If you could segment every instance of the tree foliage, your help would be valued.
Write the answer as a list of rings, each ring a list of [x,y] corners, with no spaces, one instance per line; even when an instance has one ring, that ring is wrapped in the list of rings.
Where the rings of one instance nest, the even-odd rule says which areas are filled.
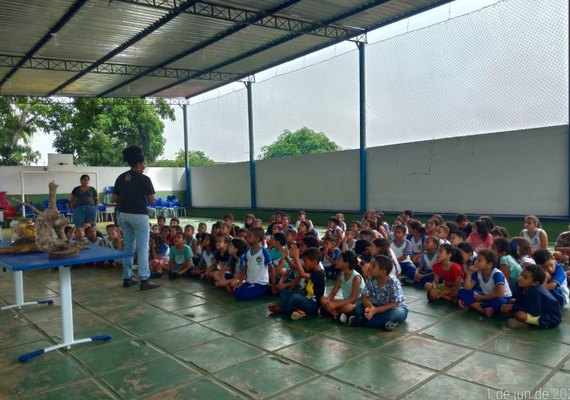
[[[75,163],[79,165],[106,166],[119,166],[124,164],[121,150],[130,145],[139,145],[143,148],[147,162],[152,162],[163,154],[165,141],[164,134],[164,124],[160,118],[174,120],[174,110],[162,99],[152,104],[143,99],[124,99],[78,98],[68,103],[51,103],[46,100],[20,96],[2,96],[0,100],[0,165],[28,165],[37,161],[41,153],[33,151],[29,144],[33,134],[40,130],[55,134],[54,148],[61,153],[70,153],[74,155]]]
[[[104,166],[119,166],[124,164],[121,150],[130,145],[138,145],[143,148],[147,162],[152,163],[163,153],[165,144],[164,131],[164,124],[160,118],[175,120],[173,109],[163,99],[151,104],[143,99],[76,98],[72,103],[55,105],[57,117],[50,126],[51,131],[56,135],[54,146],[59,153],[70,153],[74,155],[75,163],[79,165]]]
[[[214,165],[215,161],[209,158],[203,151],[190,150],[188,151],[189,161],[189,165],[193,167],[196,166],[205,166]],[[184,150],[179,150],[176,154],[174,160],[157,160],[151,165],[158,167],[185,167],[185,161]]]
[[[322,132],[316,132],[306,127],[304,127],[294,132],[285,129],[282,134],[278,137],[276,141],[269,145],[261,148],[261,153],[258,158],[259,160],[277,158],[291,156],[297,156],[307,154],[313,154],[337,151],[341,149],[336,143],[331,140]]]
[[[14,96],[0,96],[0,165],[27,165],[37,162],[41,154],[33,150],[30,146],[30,140],[34,133],[39,129],[44,129],[49,125],[49,121],[53,116],[52,107],[42,102],[38,102],[26,97]]]

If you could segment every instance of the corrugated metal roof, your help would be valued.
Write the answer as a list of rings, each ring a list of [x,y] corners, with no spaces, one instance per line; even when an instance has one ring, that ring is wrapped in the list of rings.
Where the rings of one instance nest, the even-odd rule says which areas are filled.
[[[29,95],[108,96],[136,97],[140,96],[189,97],[316,50],[356,36],[379,26],[450,1],[445,0],[254,0],[176,1],[124,0],[29,0],[25,1],[0,0],[0,95],[25,94]]]

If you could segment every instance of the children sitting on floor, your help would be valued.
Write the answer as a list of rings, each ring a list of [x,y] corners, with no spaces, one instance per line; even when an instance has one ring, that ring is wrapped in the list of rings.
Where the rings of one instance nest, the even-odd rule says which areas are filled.
[[[540,228],[540,220],[535,216],[532,215],[525,218],[525,227],[520,233],[520,235],[529,241],[531,248],[533,252],[539,249],[547,249],[548,245],[548,239],[547,234],[544,230]]]
[[[499,258],[499,267],[507,280],[512,290],[517,287],[518,281],[522,268],[510,253],[511,251],[511,245],[508,239],[501,237],[499,237],[494,239],[492,246],[492,250],[498,254]]]
[[[282,290],[280,294],[281,300],[281,304],[272,304],[268,306],[268,310],[273,313],[278,313],[286,315],[295,320],[311,315],[317,315],[319,302],[325,293],[325,272],[320,266],[321,251],[317,248],[313,247],[305,250],[302,254],[303,266],[300,265],[298,250],[292,251],[292,255],[296,260],[295,264],[297,268],[298,274],[291,289]],[[300,291],[293,290],[300,283],[303,278],[305,282],[304,288]]]
[[[458,303],[459,307],[465,310],[472,308],[490,318],[496,312],[500,312],[502,306],[507,304],[512,295],[509,285],[502,272],[496,268],[497,261],[497,257],[496,253],[488,249],[483,249],[478,252],[477,259],[474,266],[467,270],[462,287],[458,293]]]
[[[553,328],[560,324],[562,317],[562,311],[559,301],[553,297],[551,293],[544,285],[546,278],[546,273],[543,268],[536,265],[529,265],[524,268],[519,278],[518,287],[515,291],[513,301],[509,304],[502,306],[502,312],[511,313],[512,317],[507,320],[507,326],[511,328],[525,328],[531,325],[537,326],[543,328]]]
[[[416,269],[415,265],[411,261],[410,257],[412,254],[412,246],[409,240],[405,239],[406,233],[405,227],[402,225],[396,225],[394,228],[394,240],[390,243],[390,247],[393,251],[396,257],[402,271],[402,274],[411,284],[414,280]]]
[[[450,244],[441,244],[438,249],[437,262],[431,266],[434,273],[434,277],[433,282],[429,282],[425,284],[428,300],[434,300],[443,299],[455,303],[457,295],[461,285],[464,275],[463,267],[459,262],[463,260],[457,253],[457,249]]]
[[[149,266],[151,273],[150,278],[153,279],[161,278],[163,271],[168,270],[170,248],[161,235],[152,233],[150,236],[149,244],[150,249]]]
[[[354,251],[355,246],[356,242],[355,235],[355,231],[350,228],[345,231],[345,236],[342,242],[341,246],[341,250],[344,251]]]
[[[437,252],[439,245],[439,239],[434,236],[428,236],[424,241],[423,247],[424,251],[419,260],[419,265],[416,271],[413,284],[419,287],[425,287],[425,284],[434,280],[434,274],[432,267],[437,261]]]
[[[348,315],[352,314],[355,307],[360,303],[363,290],[365,285],[364,278],[354,269],[358,267],[358,260],[355,254],[351,251],[345,251],[340,254],[336,267],[338,274],[335,285],[328,295],[321,298],[320,303],[322,307],[321,311],[321,315],[330,315],[334,318],[338,318],[343,323],[348,323]],[[341,291],[342,299],[335,298],[339,290]]]
[[[275,277],[271,259],[267,250],[261,246],[261,245],[266,236],[262,228],[253,228],[248,231],[247,242],[250,247],[245,253],[246,263],[241,281],[234,291],[235,298],[239,300],[251,300],[263,297],[269,292],[271,286],[275,285]]]
[[[383,328],[387,330],[394,330],[399,324],[407,319],[408,311],[403,292],[399,280],[389,275],[393,267],[393,262],[390,257],[383,255],[379,255],[374,257],[371,261],[368,269],[370,276],[366,282],[362,297],[361,303],[355,307],[354,315],[349,318],[349,326],[353,327],[358,326],[365,326],[373,328]]]
[[[542,267],[546,273],[546,279],[544,285],[559,302],[562,308],[569,302],[569,293],[566,275],[560,263],[557,263],[549,250],[543,249],[538,249],[533,254],[533,258],[537,265]]]
[[[175,241],[175,245],[170,248],[169,257],[168,275],[169,279],[176,279],[180,277],[188,276],[188,277],[192,275],[192,258],[193,254],[191,248],[186,243],[186,235],[182,232],[176,233]]]
[[[337,245],[337,240],[336,236],[331,235],[324,238],[322,242],[322,264],[325,270],[326,275],[331,277],[336,278],[336,264],[341,251],[340,250]]]

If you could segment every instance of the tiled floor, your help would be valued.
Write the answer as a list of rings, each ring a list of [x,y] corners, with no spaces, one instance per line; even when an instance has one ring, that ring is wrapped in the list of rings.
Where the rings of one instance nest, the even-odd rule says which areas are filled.
[[[17,311],[0,312],[0,399],[21,398],[46,399],[221,399],[225,398],[334,399],[399,398],[422,399],[480,399],[531,398],[570,399],[570,315],[566,310],[563,324],[557,329],[546,331],[535,329],[516,331],[505,328],[500,317],[489,320],[471,312],[466,313],[449,305],[428,303],[421,290],[405,288],[410,310],[408,321],[392,332],[347,327],[323,318],[307,318],[296,322],[267,314],[266,305],[275,299],[239,303],[224,292],[200,281],[162,279],[162,288],[141,293],[137,287],[122,289],[119,270],[75,268],[72,273],[76,338],[107,333],[113,336],[111,342],[76,345],[70,351],[58,350],[19,364],[17,356],[55,343],[61,333],[59,307],[59,284],[57,271],[37,271],[24,274],[26,300],[53,298],[54,306],[31,306]],[[2,273],[0,283],[0,304],[10,304],[14,299],[11,273]]]

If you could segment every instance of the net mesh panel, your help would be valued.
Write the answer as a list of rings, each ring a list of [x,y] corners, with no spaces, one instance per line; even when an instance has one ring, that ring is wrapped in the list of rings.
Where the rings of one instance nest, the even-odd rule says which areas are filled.
[[[247,93],[245,88],[219,97],[188,106],[189,132],[189,149],[204,151],[208,157],[217,162],[240,162],[249,160]]]
[[[568,2],[560,0],[504,0],[470,13],[368,45],[366,51],[367,106],[367,147],[450,137],[568,124]],[[259,156],[261,148],[274,142],[285,129],[294,131],[304,126],[324,133],[344,149],[359,148],[359,107],[358,52],[354,50],[321,62],[253,84],[253,97],[255,158]],[[248,161],[247,93],[244,89],[189,106],[190,148],[204,151],[217,162]],[[411,19],[397,23],[399,28],[416,26]],[[307,58],[295,61],[302,64]]]
[[[257,83],[253,87],[253,100],[255,145],[256,159],[260,152],[261,148],[274,142],[285,129],[295,131],[305,126],[317,132],[321,132],[344,149],[359,148],[358,56],[356,52],[350,52],[320,63],[309,66],[299,70]]]
[[[367,143],[369,147],[390,144],[538,127],[568,124],[568,1],[544,1],[510,0],[500,2],[475,12],[368,46],[367,53]]]

